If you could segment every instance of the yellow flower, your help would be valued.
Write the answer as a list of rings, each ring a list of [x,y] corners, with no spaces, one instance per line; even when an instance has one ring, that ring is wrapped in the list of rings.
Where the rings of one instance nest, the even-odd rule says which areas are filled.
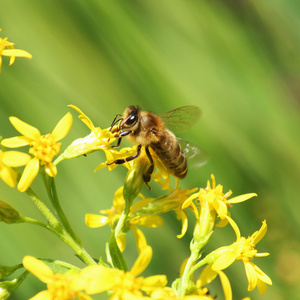
[[[142,291],[149,294],[156,289],[164,287],[167,283],[166,275],[156,275],[144,278],[145,277],[136,277],[146,269],[152,257],[152,248],[148,245],[142,251],[131,269],[128,273],[118,269],[112,269],[104,266],[96,265],[89,266],[82,270],[82,276],[85,277],[86,284],[85,291],[89,294],[94,294],[109,290],[112,291],[112,295],[110,299],[116,300],[127,299],[131,296],[143,297]]]
[[[31,157],[27,154],[20,152],[14,151],[4,152],[0,150],[0,177],[5,183],[11,187],[15,187],[17,179],[17,174],[15,170],[11,167],[17,167],[26,165],[29,161]]]
[[[45,135],[41,135],[38,129],[22,121],[15,117],[9,117],[10,121],[17,131],[24,135],[6,139],[1,142],[2,145],[9,148],[13,148],[30,145],[29,153],[33,155],[33,158],[27,163],[18,185],[18,190],[22,192],[26,191],[38,173],[40,165],[45,166],[45,170],[50,177],[55,177],[57,173],[57,168],[52,162],[53,158],[60,150],[61,143],[56,143],[66,136],[70,129],[72,124],[72,115],[68,112],[59,122],[54,129],[53,132]],[[15,160],[18,161],[18,156],[15,154]],[[13,161],[13,157],[9,158]]]
[[[179,238],[183,237],[187,230],[188,226],[187,212],[182,208],[182,204],[185,203],[191,193],[195,192],[198,189],[186,189],[182,190],[177,187],[168,194],[157,198],[146,199],[143,207],[139,204],[144,202],[138,202],[135,209],[141,214],[162,214],[174,210],[176,214],[178,220],[182,220],[182,229],[181,234],[176,236]],[[185,208],[190,208],[194,213],[197,218],[198,214],[197,208],[194,203],[190,202],[188,206],[185,206]]]
[[[47,289],[39,293],[30,299],[35,300],[72,300],[76,299],[85,300],[90,300],[93,299],[82,292],[85,288],[86,283],[79,272],[77,273],[70,271],[63,274],[56,274],[52,271],[50,267],[43,262],[31,256],[25,256],[23,260],[23,264],[26,269],[37,277],[38,279],[47,284]]]
[[[230,217],[230,215],[228,211],[228,207],[231,207],[231,204],[238,203],[245,201],[257,195],[254,193],[250,193],[235,197],[229,200],[227,198],[232,194],[231,190],[224,194],[223,191],[223,186],[219,184],[216,187],[216,183],[214,175],[211,175],[212,181],[212,188],[209,181],[207,181],[207,186],[204,190],[202,187],[198,192],[190,196],[182,206],[184,208],[190,205],[192,201],[196,199],[200,207],[204,202],[208,203],[211,211],[215,211],[218,217],[220,217],[221,221],[218,225],[221,226],[225,226],[228,222],[227,216]]]
[[[207,258],[212,258],[211,270],[217,272],[221,271],[229,266],[236,260],[243,261],[248,281],[248,290],[251,291],[257,286],[260,294],[264,294],[267,288],[267,284],[272,285],[271,279],[259,268],[251,261],[256,257],[264,257],[269,255],[269,253],[259,253],[255,248],[256,244],[263,238],[267,230],[267,225],[265,220],[263,223],[260,229],[252,234],[250,237],[246,238],[240,236],[240,232],[238,228],[234,222],[231,224],[235,231],[237,238],[236,242],[229,246],[225,246],[218,249],[209,254]]]
[[[120,218],[122,213],[125,208],[125,201],[123,195],[123,187],[121,187],[115,193],[113,201],[113,205],[111,209],[103,210],[99,212],[104,215],[87,214],[85,219],[86,225],[92,228],[97,228],[109,224],[111,228],[115,228],[114,227]],[[128,229],[132,229],[136,242],[139,252],[141,252],[147,245],[146,240],[141,230],[137,229],[137,225],[147,227],[157,228],[163,224],[163,220],[159,216],[143,215],[139,215],[131,217],[135,210],[135,207],[133,206],[130,211],[130,212],[126,226]],[[126,235],[122,235],[117,239],[117,243],[121,251],[124,251],[126,243],[125,236]]]
[[[102,129],[99,127],[95,127],[92,122],[80,109],[73,105],[68,105],[80,113],[78,118],[92,131],[89,135],[83,138],[77,139],[69,145],[65,151],[53,162],[57,165],[61,161],[65,159],[69,159],[78,157],[82,155],[86,155],[95,151],[100,150],[104,151],[108,148],[110,148],[110,144],[116,140],[112,134],[109,129]]]
[[[12,43],[7,40],[9,38],[5,37],[7,38],[0,38],[0,69],[1,71],[2,60],[2,56],[9,56],[10,58],[9,66],[10,65],[12,65],[14,63],[15,59],[15,57],[21,57],[32,58],[32,55],[29,53],[23,50],[18,49],[14,49],[13,45],[15,44],[13,43]],[[1,32],[1,28],[0,30]]]

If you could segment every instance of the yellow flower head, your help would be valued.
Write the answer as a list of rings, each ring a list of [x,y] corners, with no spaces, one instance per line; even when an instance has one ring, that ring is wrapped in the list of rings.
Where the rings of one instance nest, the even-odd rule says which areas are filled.
[[[74,158],[91,153],[98,150],[101,150],[105,152],[107,148],[110,148],[110,144],[116,140],[112,134],[109,129],[102,129],[99,127],[95,127],[91,120],[83,113],[80,109],[73,105],[68,105],[74,109],[80,114],[78,118],[91,130],[91,133],[87,136],[83,138],[77,139],[71,143],[63,153],[56,159],[55,164],[56,165],[61,161],[65,159],[69,159]]]
[[[182,221],[182,229],[181,234],[176,237],[180,238],[183,237],[187,230],[188,226],[187,212],[182,208],[182,204],[185,203],[191,193],[195,192],[198,189],[186,189],[182,190],[177,187],[168,194],[157,198],[148,199],[144,199],[141,203],[145,203],[143,207],[138,203],[136,205],[136,209],[139,213],[144,214],[161,214],[166,213],[173,210],[176,213],[177,219]],[[191,209],[197,217],[199,212],[192,201],[189,206],[185,207]]]
[[[70,129],[72,124],[72,117],[70,113],[67,113],[59,122],[54,129],[53,132],[45,135],[41,135],[38,129],[22,121],[15,117],[9,117],[11,124],[24,136],[19,136],[11,138],[5,139],[1,142],[2,145],[9,148],[14,148],[28,145],[31,146],[29,153],[33,155],[33,158],[29,160],[18,184],[18,190],[22,192],[26,191],[38,173],[40,165],[45,166],[45,170],[50,177],[55,177],[57,173],[57,168],[52,162],[55,155],[57,155],[60,150],[61,143],[56,143],[66,136]],[[18,161],[20,156],[15,153],[10,156],[11,161],[15,160]]]
[[[237,237],[237,241],[229,246],[222,247],[214,251],[209,255],[214,261],[211,266],[212,271],[218,272],[226,268],[232,264],[236,260],[243,261],[248,281],[249,282],[248,289],[250,291],[254,289],[257,286],[260,293],[263,294],[267,288],[267,284],[272,285],[271,279],[251,261],[256,257],[261,257],[268,256],[270,253],[258,253],[255,247],[258,242],[263,238],[267,230],[267,225],[265,220],[263,223],[260,229],[247,238],[241,237],[240,233],[238,228],[234,222],[231,224],[235,230]]]
[[[192,201],[196,199],[198,203],[200,208],[205,201],[205,205],[208,205],[210,210],[216,212],[218,217],[222,220],[218,225],[223,226],[227,224],[229,220],[225,217],[230,216],[228,211],[228,207],[231,207],[232,204],[242,202],[247,200],[257,195],[254,193],[245,194],[228,200],[228,198],[232,194],[231,190],[224,194],[223,191],[223,186],[219,184],[217,186],[214,175],[211,175],[212,181],[212,186],[208,180],[206,189],[201,188],[198,192],[190,196],[182,206],[184,208],[190,205]]]
[[[142,291],[149,294],[156,289],[164,287],[167,283],[166,275],[156,275],[145,278],[137,276],[143,272],[149,264],[152,257],[152,248],[148,245],[142,251],[130,271],[126,272],[116,269],[112,269],[104,266],[96,265],[89,266],[82,270],[82,276],[85,276],[86,286],[85,291],[89,294],[94,294],[109,290],[113,292],[112,299],[117,300],[125,299],[125,294],[129,300],[130,295],[135,296],[142,297],[143,295]]]
[[[43,262],[31,256],[25,256],[23,260],[23,264],[26,269],[37,277],[38,279],[47,284],[47,290],[43,291],[39,293],[31,299],[50,300],[64,300],[83,299],[87,300],[91,298],[82,292],[85,288],[85,280],[81,278],[80,272],[76,273],[70,271],[63,274],[56,274],[52,271],[50,267]]]
[[[9,42],[7,37],[5,38],[0,38],[0,69],[1,71],[2,60],[2,56],[6,56],[10,57],[10,60],[9,65],[11,65],[14,63],[15,59],[15,57],[21,57],[32,58],[32,55],[29,53],[23,50],[18,49],[14,49],[14,43]],[[1,32],[1,28],[0,30]]]
[[[113,201],[113,206],[109,209],[100,211],[101,215],[91,214],[87,214],[85,219],[86,225],[93,228],[101,227],[107,224],[113,229],[115,225],[120,218],[123,211],[125,207],[125,201],[123,195],[123,186],[116,191]],[[141,252],[147,245],[146,240],[141,230],[137,229],[137,225],[147,227],[151,227],[153,228],[161,226],[163,222],[162,218],[158,216],[144,215],[140,215],[132,216],[135,210],[135,206],[133,206],[130,211],[127,222],[126,227],[132,229],[133,231],[136,242],[139,252]],[[126,243],[125,236],[126,235],[122,235],[117,239],[117,243],[121,251],[124,251]]]

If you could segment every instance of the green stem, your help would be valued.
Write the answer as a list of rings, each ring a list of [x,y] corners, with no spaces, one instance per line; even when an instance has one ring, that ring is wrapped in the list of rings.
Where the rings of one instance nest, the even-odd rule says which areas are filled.
[[[73,238],[75,240],[80,244],[81,244],[81,242],[79,238],[74,231],[71,226],[60,204],[58,197],[55,182],[53,177],[47,176],[46,172],[43,170],[41,171],[44,182],[49,198],[54,209],[60,222],[66,230]]]
[[[25,220],[40,226],[45,227],[55,234],[64,242],[72,248],[76,253],[87,265],[96,264],[96,263],[93,259],[88,253],[66,230],[59,222],[56,218],[48,208],[38,197],[31,188],[28,188],[26,192],[28,196],[29,196],[36,206],[38,208],[48,221],[50,226],[48,226],[38,221],[33,221],[29,218],[25,219]]]

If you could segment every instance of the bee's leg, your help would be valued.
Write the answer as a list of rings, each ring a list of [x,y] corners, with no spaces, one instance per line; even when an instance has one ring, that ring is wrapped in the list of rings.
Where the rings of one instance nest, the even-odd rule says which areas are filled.
[[[106,163],[107,165],[116,164],[122,164],[126,162],[130,161],[136,158],[140,155],[142,145],[138,145],[137,149],[137,153],[136,154],[122,159],[118,159],[110,163]]]
[[[131,130],[126,130],[128,131],[122,131],[114,136],[119,138],[118,139],[118,140],[116,145],[111,146],[111,148],[116,148],[120,146],[121,141],[122,137],[123,137],[131,133]]]
[[[150,179],[151,181],[151,176],[154,170],[154,163],[148,147],[145,147],[145,150],[148,157],[150,161],[150,165],[146,171],[143,175],[143,178],[145,183],[151,191],[151,187],[149,185]]]

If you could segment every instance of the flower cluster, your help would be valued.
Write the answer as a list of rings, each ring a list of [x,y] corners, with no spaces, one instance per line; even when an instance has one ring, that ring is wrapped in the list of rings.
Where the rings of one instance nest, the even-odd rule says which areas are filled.
[[[112,145],[117,139],[113,128],[102,129],[95,126],[89,118],[78,108],[71,105],[79,114],[79,118],[91,131],[87,136],[74,141],[54,160],[60,151],[61,145],[59,141],[66,136],[72,126],[72,116],[69,112],[60,120],[51,133],[42,135],[38,129],[14,117],[10,117],[10,121],[21,136],[3,139],[0,144],[8,149],[29,146],[28,153],[16,151],[0,151],[0,178],[11,187],[17,186],[18,190],[28,194],[47,220],[47,224],[21,215],[6,202],[0,201],[0,220],[8,224],[25,222],[41,226],[55,234],[65,243],[70,246],[87,266],[81,269],[63,262],[50,262],[25,255],[22,265],[0,268],[6,277],[12,274],[19,268],[25,268],[24,273],[15,280],[0,282],[0,295],[5,292],[5,298],[25,279],[28,272],[34,274],[38,279],[47,284],[47,289],[37,294],[33,299],[59,299],[63,300],[80,299],[90,300],[94,294],[106,292],[112,300],[170,299],[195,300],[213,300],[207,285],[216,278],[220,278],[226,300],[232,300],[231,282],[225,273],[226,269],[236,261],[242,261],[248,281],[248,291],[258,288],[259,293],[265,293],[268,285],[272,284],[271,280],[253,261],[260,257],[266,257],[269,253],[259,253],[256,247],[268,230],[265,220],[260,229],[247,238],[243,237],[229,210],[236,204],[241,203],[257,195],[253,193],[246,194],[231,198],[232,191],[223,192],[223,186],[217,183],[213,174],[205,188],[182,189],[178,185],[178,179],[172,187],[169,174],[162,161],[151,151],[156,170],[151,176],[161,187],[163,194],[158,197],[148,198],[141,194],[141,190],[145,183],[143,177],[150,163],[146,153],[142,150],[139,157],[123,164],[128,170],[124,185],[116,191],[110,208],[100,210],[100,214],[88,213],[85,217],[86,225],[91,228],[98,228],[108,224],[111,229],[111,236],[106,246],[106,261],[93,259],[83,247],[80,240],[73,231],[61,208],[54,183],[54,178],[57,174],[58,164],[64,160],[86,155],[99,150],[105,153],[106,161],[101,163],[96,170],[106,167],[113,171],[117,165],[113,162],[136,154],[136,146],[118,149]],[[150,263],[153,251],[142,230],[143,227],[156,228],[165,224],[161,215],[174,211],[177,218],[182,225],[178,238],[183,238],[189,227],[193,227],[193,236],[190,245],[190,255],[183,263],[177,279],[168,285],[166,275],[140,276]],[[221,230],[228,223],[234,231],[237,239],[232,243],[218,248],[204,256],[204,249],[217,227]],[[51,178],[46,185],[55,213],[48,208],[29,187],[40,171],[44,177]],[[124,258],[127,232],[133,231],[139,255],[129,272]],[[201,268],[200,276],[195,280],[195,272]],[[23,173],[19,174],[18,168],[25,166]]]

